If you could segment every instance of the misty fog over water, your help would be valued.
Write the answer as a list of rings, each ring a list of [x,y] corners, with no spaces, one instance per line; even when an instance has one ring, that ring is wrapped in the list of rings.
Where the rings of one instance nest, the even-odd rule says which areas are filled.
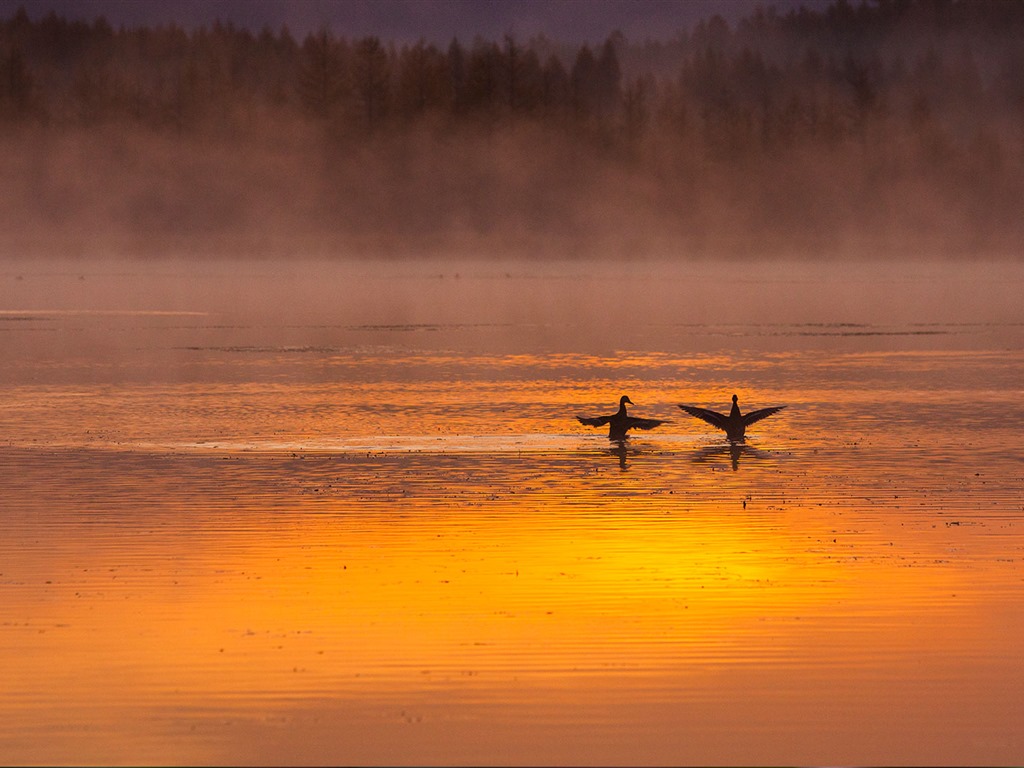
[[[442,47],[338,38],[326,29],[298,41],[285,31],[254,32],[222,25],[189,33],[174,27],[130,30],[19,15],[0,22],[0,243],[4,255],[346,256],[497,255],[568,258],[811,257],[1015,257],[1024,239],[1020,202],[1024,195],[1024,34],[1024,9],[1013,3],[830,5],[825,12],[758,13],[734,27],[715,17],[664,42],[640,43],[612,33],[601,46],[567,46],[543,38],[461,41]]]

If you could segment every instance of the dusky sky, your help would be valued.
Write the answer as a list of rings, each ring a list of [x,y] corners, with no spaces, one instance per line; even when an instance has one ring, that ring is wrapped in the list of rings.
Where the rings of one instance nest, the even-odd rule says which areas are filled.
[[[631,41],[664,40],[717,13],[732,24],[762,6],[784,13],[802,6],[820,10],[829,0],[0,0],[0,18],[9,18],[22,6],[34,21],[52,12],[69,19],[89,21],[103,15],[113,27],[153,26],[174,23],[187,28],[209,26],[218,20],[257,31],[267,25],[276,32],[284,24],[297,38],[325,26],[338,36],[357,37],[374,35],[388,41],[411,42],[421,39],[443,44],[456,37],[469,43],[476,36],[495,40],[509,33],[522,40],[542,34],[553,40],[567,43],[600,42],[617,29]]]

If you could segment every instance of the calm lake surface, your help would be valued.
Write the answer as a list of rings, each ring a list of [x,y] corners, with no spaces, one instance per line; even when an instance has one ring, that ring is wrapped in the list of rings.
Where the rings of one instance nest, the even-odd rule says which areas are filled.
[[[481,262],[358,264],[19,262],[0,263],[0,761],[5,763],[848,764],[910,763],[1021,764],[1024,760],[1024,308],[1024,267],[1010,264],[513,264]],[[726,411],[734,392],[745,410],[785,404],[736,446],[677,408],[677,402]],[[634,414],[671,422],[618,445],[574,417],[613,413],[622,394],[631,396]]]

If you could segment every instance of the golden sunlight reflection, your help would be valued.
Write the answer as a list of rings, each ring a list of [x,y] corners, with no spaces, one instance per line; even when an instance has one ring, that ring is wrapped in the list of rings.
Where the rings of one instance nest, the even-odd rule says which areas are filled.
[[[213,701],[244,719],[253,699],[321,697],[397,701],[454,690],[496,704],[509,688],[557,686],[567,706],[585,704],[578,697],[603,696],[610,721],[629,700],[690,702],[703,688],[754,670],[775,670],[761,685],[778,685],[785,670],[796,670],[803,686],[825,684],[841,694],[866,676],[898,677],[902,658],[914,656],[920,674],[952,682],[995,672],[967,656],[959,672],[946,666],[946,656],[985,642],[990,652],[1011,653],[1024,622],[979,575],[1001,557],[1019,557],[1019,543],[988,537],[962,520],[936,527],[934,515],[913,515],[893,521],[781,461],[741,473],[691,472],[680,455],[665,456],[643,476],[622,474],[598,454],[306,455],[96,454],[110,472],[97,478],[75,453],[35,461],[30,453],[10,453],[20,482],[33,487],[56,468],[62,473],[40,505],[59,504],[62,523],[39,541],[38,521],[14,520],[4,567],[10,619],[4,634],[22,639],[2,665],[10,696],[36,718],[52,704],[55,717],[133,719],[132,710],[166,700]],[[186,723],[198,717],[187,708],[152,718]],[[195,743],[181,759],[209,756]],[[975,554],[951,558],[953,548]]]
[[[0,480],[4,529],[0,550],[0,680],[0,757],[10,763],[906,763],[1021,762],[1024,602],[1019,393],[1024,370],[1020,323],[1007,321],[1010,289],[968,310],[937,334],[902,315],[906,281],[893,283],[890,309],[863,323],[852,300],[829,315],[818,302],[801,317],[791,294],[770,299],[763,321],[749,307],[693,325],[687,295],[677,318],[642,306],[626,328],[601,314],[605,276],[594,302],[543,324],[490,314],[495,282],[469,277],[435,290],[447,298],[469,293],[461,317],[434,317],[414,297],[423,277],[396,283],[410,304],[340,309],[301,274],[277,286],[256,277],[268,306],[214,306],[219,278],[201,279],[191,295],[144,274],[173,299],[145,305],[112,278],[83,299],[67,287],[66,306],[22,285],[0,315],[0,342],[7,354],[0,419]],[[785,405],[738,443],[679,409],[679,403],[726,411],[735,392],[744,410]],[[618,442],[575,417],[613,413],[622,394],[632,398],[631,414],[665,422]],[[315,298],[292,317],[278,311],[297,282]],[[821,292],[813,278],[798,291]]]

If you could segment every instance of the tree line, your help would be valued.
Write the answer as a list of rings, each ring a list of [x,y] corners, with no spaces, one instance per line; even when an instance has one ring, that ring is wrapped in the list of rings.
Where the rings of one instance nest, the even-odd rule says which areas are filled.
[[[732,28],[718,15],[664,42],[631,42],[615,31],[601,44],[570,47],[539,37],[523,43],[508,34],[499,41],[476,39],[470,45],[455,39],[445,48],[424,41],[400,45],[372,36],[350,40],[323,28],[297,41],[287,28],[255,32],[223,22],[189,31],[175,25],[115,30],[102,16],[91,23],[69,21],[53,13],[33,22],[22,8],[0,24],[0,120],[85,126],[100,121],[126,121],[184,131],[240,121],[275,109],[354,128],[400,127],[427,118],[504,121],[518,119],[603,125],[633,137],[653,128],[700,126],[713,141],[791,142],[809,133],[830,138],[863,130],[870,118],[881,116],[915,122],[971,113],[978,122],[989,115],[1021,112],[1024,94],[1024,4],[1018,0],[877,0],[858,4],[838,0],[823,11],[802,9],[784,14],[762,9]]]
[[[759,204],[756,226],[797,225],[801,210],[742,190],[744,184],[772,187],[791,197],[815,197],[831,167],[844,169],[843,183],[858,187],[864,194],[831,191],[850,217],[885,218],[884,207],[910,189],[926,190],[945,206],[954,206],[970,232],[998,230],[1018,236],[1021,227],[1011,202],[1024,196],[1024,2],[1017,0],[836,0],[822,10],[758,10],[733,26],[717,15],[659,41],[632,41],[617,32],[594,44],[570,45],[540,36],[524,41],[507,34],[498,40],[398,43],[371,36],[349,39],[325,27],[298,39],[286,28],[254,31],[225,23],[189,30],[174,25],[115,29],[107,20],[69,21],[52,13],[35,21],[22,9],[0,23],[0,137],[18,135],[26,126],[58,134],[116,126],[174,138],[257,135],[268,125],[287,123],[315,129],[322,140],[367,146],[433,130],[435,136],[496,135],[526,126],[536,134],[583,144],[591,153],[661,184],[648,193],[647,204],[670,208],[669,197],[719,184],[718,197]]]

